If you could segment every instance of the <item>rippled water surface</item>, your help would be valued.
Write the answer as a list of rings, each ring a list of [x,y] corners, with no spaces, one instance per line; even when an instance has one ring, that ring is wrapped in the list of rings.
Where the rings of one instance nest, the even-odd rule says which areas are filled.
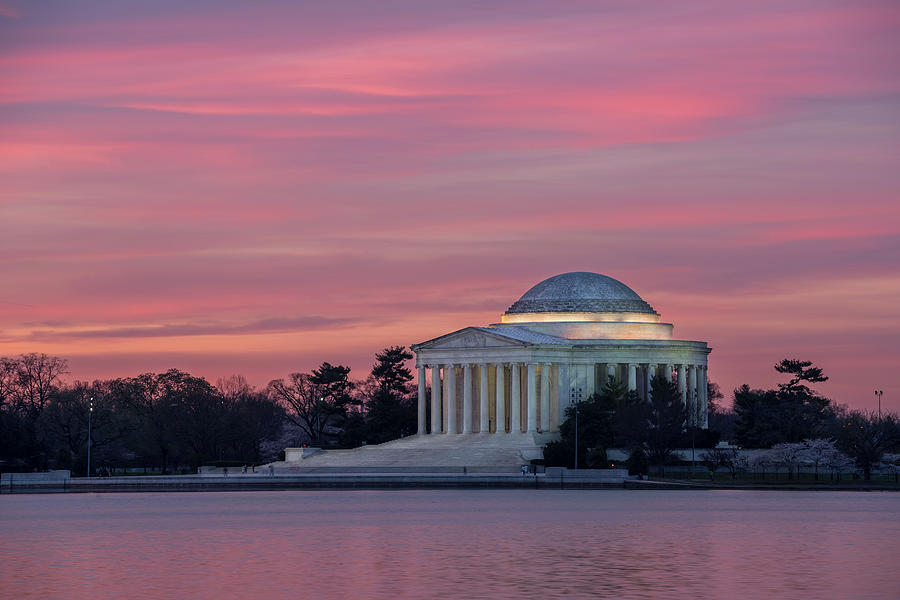
[[[900,598],[900,493],[676,491],[425,490],[421,491],[306,491],[140,494],[0,495],[0,598],[474,598],[822,598]]]

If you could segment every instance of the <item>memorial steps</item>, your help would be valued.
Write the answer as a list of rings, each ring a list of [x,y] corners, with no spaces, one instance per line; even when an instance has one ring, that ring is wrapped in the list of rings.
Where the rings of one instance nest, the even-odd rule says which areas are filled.
[[[540,434],[497,435],[477,434],[412,436],[380,444],[345,450],[289,449],[285,453],[289,460],[272,464],[276,469],[289,468],[314,468],[318,469],[337,468],[395,468],[425,470],[432,468],[471,468],[479,470],[487,468],[504,471],[516,471],[533,459],[540,458],[545,440]]]

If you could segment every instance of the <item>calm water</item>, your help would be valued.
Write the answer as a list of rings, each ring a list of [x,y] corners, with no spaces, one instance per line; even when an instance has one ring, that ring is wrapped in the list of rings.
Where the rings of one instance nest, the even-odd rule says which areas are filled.
[[[780,598],[900,598],[900,494],[804,492],[568,491],[534,490],[454,491],[330,491],[0,496],[0,598],[514,598]]]

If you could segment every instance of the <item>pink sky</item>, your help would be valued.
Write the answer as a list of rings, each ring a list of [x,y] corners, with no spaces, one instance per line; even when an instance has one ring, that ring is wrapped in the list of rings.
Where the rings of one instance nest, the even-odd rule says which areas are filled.
[[[900,11],[895,2],[636,3],[632,2],[180,2],[0,2],[0,356],[42,351],[69,359],[73,378],[104,378],[177,367],[211,379],[238,372],[257,384],[327,361],[348,364],[362,378],[381,347],[419,342],[465,326],[491,323],[530,286],[556,273],[579,270],[601,272],[624,281],[655,307],[680,338],[706,340],[713,348],[709,376],[727,391],[744,382],[760,387],[776,383],[773,364],[785,356],[814,360],[832,379],[818,389],[842,404],[872,409],[874,388],[884,389],[884,406],[900,410]]]

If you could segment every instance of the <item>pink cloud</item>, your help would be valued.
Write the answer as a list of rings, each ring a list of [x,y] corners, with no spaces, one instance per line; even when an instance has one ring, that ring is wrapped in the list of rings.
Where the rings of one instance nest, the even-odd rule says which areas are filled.
[[[0,17],[11,19],[16,19],[21,18],[22,14],[18,9],[13,6],[5,4],[0,4]]]
[[[827,390],[844,402],[864,402],[863,388],[899,386],[890,370],[900,258],[897,65],[899,12],[893,3],[658,6],[571,3],[387,8],[360,4],[352,17],[331,6],[192,6],[89,2],[69,10],[11,3],[18,18],[0,20],[0,176],[0,231],[5,247],[0,259],[0,355],[43,350],[71,357],[76,376],[87,378],[178,366],[212,377],[242,371],[258,383],[328,359],[367,369],[374,352],[389,344],[416,342],[466,325],[490,323],[530,285],[557,272],[593,269],[621,279],[643,294],[684,337],[706,339],[714,346],[712,376],[725,387],[773,382],[772,363],[791,353],[820,361],[833,376]],[[338,336],[315,324],[340,326]]]

